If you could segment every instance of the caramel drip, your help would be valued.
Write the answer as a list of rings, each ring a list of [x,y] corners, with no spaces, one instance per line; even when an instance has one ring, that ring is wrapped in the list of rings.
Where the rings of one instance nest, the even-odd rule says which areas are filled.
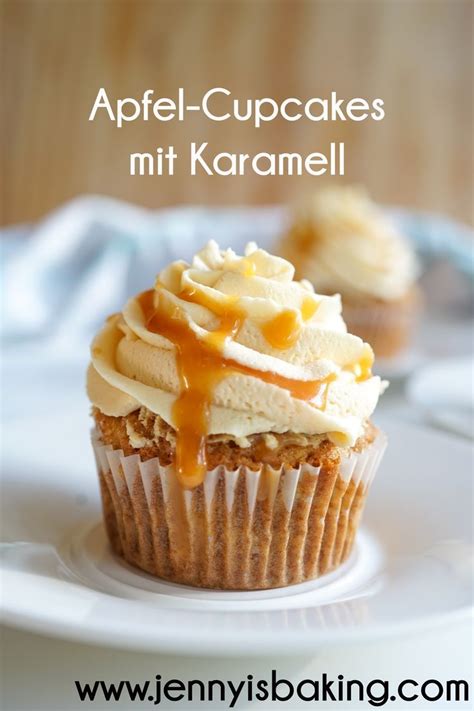
[[[269,503],[272,504],[276,493],[276,488],[278,487],[279,477],[279,473],[274,471],[266,464],[264,464],[261,472],[257,492],[257,501],[261,502],[269,499]]]
[[[210,345],[221,348],[224,342],[227,337],[234,337],[239,331],[246,317],[246,312],[242,309],[236,306],[239,296],[226,296],[224,301],[217,300],[205,293],[196,289],[184,289],[178,294],[178,298],[193,303],[198,304],[208,309],[216,315],[220,317],[220,324],[217,330],[208,332],[208,335],[205,340]]]
[[[262,330],[262,334],[270,345],[277,349],[283,350],[291,348],[297,342],[301,329],[298,312],[291,309],[283,311],[263,325]]]
[[[303,300],[301,308],[301,313],[303,321],[307,321],[311,319],[314,315],[319,307],[319,303],[313,298],[307,295]]]
[[[180,393],[174,404],[172,413],[177,432],[176,455],[176,465],[177,477],[183,486],[192,488],[202,483],[206,470],[205,440],[208,428],[209,411],[214,388],[225,374],[223,367],[216,360],[216,354],[201,342],[182,315],[182,311],[176,306],[165,302],[161,298],[155,305],[153,290],[142,293],[138,299],[142,308],[147,329],[170,340],[176,346]]]
[[[303,321],[308,321],[315,313],[318,307],[318,303],[312,297],[305,297],[302,304],[300,312],[295,309],[286,309],[270,320],[262,326],[262,333],[269,344],[273,347],[281,350],[285,350],[294,346],[298,339],[301,332],[302,325],[299,316],[299,312]]]
[[[231,359],[222,360],[232,371],[255,377],[267,383],[275,385],[289,391],[293,398],[304,400],[312,400],[320,391],[322,386],[333,379],[333,374],[323,379],[306,381],[291,379],[269,371],[263,371],[254,369],[243,365]]]
[[[250,277],[255,275],[257,271],[257,267],[251,256],[243,257],[240,261],[240,270],[242,274],[246,277]]]
[[[221,319],[219,328],[204,339],[198,337],[186,320],[181,309],[161,298],[155,304],[155,292],[151,290],[142,293],[138,298],[147,329],[170,340],[176,347],[179,378],[181,391],[173,407],[173,418],[177,433],[176,454],[176,467],[178,479],[183,486],[192,488],[202,482],[207,468],[205,447],[213,390],[223,377],[236,372],[251,376],[286,389],[297,399],[309,400],[314,398],[334,376],[314,381],[301,381],[287,378],[272,372],[257,370],[223,357],[216,346],[222,339],[238,330],[242,313],[235,306],[219,304]],[[203,306],[205,299],[202,293],[186,293],[188,300],[199,299]]]
[[[324,384],[324,388],[321,393],[321,403],[319,407],[322,411],[326,411],[328,403],[329,387],[332,382],[337,379],[336,374],[330,374],[325,380]]]
[[[361,382],[366,380],[372,377],[372,368],[374,360],[373,352],[370,347],[366,347],[365,351],[359,360],[355,363],[346,368],[355,375],[356,382]]]
[[[185,289],[177,296],[181,299],[206,307],[221,319],[219,327],[216,331],[210,331],[204,339],[197,339],[200,347],[204,343],[218,350],[222,345],[226,337],[235,337],[240,329],[246,317],[246,311],[236,306],[239,296],[227,296],[225,301],[214,299],[203,292],[193,289]],[[243,374],[254,376],[268,383],[277,385],[290,391],[292,396],[298,399],[311,399],[319,392],[319,387],[314,388],[315,384],[319,385],[322,381],[301,381],[292,379],[270,372],[257,370],[243,365],[231,359],[225,359],[218,353],[219,361],[226,367]],[[287,313],[296,313],[291,311]]]

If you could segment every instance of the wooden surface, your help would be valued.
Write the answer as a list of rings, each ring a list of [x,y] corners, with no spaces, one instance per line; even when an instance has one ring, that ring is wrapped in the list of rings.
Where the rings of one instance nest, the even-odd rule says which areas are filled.
[[[108,0],[2,0],[3,143],[3,223],[32,220],[79,193],[105,193],[152,207],[180,203],[235,204],[285,201],[323,183],[323,177],[190,177],[184,160],[174,177],[130,177],[128,167],[128,153],[173,144],[178,153],[186,153],[191,140],[208,140],[213,151],[298,151],[305,153],[326,147],[330,141],[346,141],[346,180],[365,183],[378,200],[443,211],[467,221],[472,221],[472,2],[461,0],[414,0],[273,2],[264,0],[160,2]],[[134,122],[120,129],[101,118],[89,124],[88,115],[99,87],[106,87],[111,97],[140,96],[146,88],[153,88],[158,96],[175,96],[179,86],[185,87],[191,102],[212,86],[226,86],[238,97],[326,96],[333,90],[343,97],[384,98],[387,117],[381,122],[323,124],[274,122],[256,131],[249,123],[212,123],[195,114],[183,123]]]

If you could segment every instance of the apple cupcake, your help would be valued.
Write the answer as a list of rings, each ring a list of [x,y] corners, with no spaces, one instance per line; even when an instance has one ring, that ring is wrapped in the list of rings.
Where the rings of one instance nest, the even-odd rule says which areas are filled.
[[[294,263],[298,277],[310,279],[317,291],[328,294],[341,293],[343,315],[349,331],[371,344],[378,357],[392,358],[404,351],[410,342],[420,307],[420,292],[416,285],[419,269],[413,250],[382,210],[370,200],[363,190],[352,188],[331,188],[319,192],[296,211],[290,229],[280,243],[279,253]]]
[[[161,271],[153,288],[132,298],[121,312],[110,317],[92,343],[87,385],[95,425],[93,436],[106,530],[114,552],[130,564],[173,583],[229,590],[263,589],[300,583],[334,570],[348,558],[371,482],[385,448],[385,436],[369,421],[385,384],[371,372],[373,350],[358,337],[346,333],[339,296],[317,296],[308,281],[295,282],[293,265],[250,244],[242,257],[211,242],[188,263],[179,260]]]

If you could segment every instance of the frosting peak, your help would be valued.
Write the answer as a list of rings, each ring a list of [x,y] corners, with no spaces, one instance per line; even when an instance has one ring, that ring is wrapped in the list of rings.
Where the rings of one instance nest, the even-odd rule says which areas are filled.
[[[172,263],[159,274],[154,288],[129,300],[122,313],[110,318],[93,343],[87,390],[94,405],[108,415],[125,415],[142,405],[157,414],[177,431],[177,472],[182,481],[191,487],[201,481],[205,467],[205,437],[211,434],[225,434],[238,438],[262,432],[325,434],[338,444],[352,445],[362,432],[364,423],[375,407],[381,388],[380,378],[371,375],[372,349],[359,338],[347,333],[342,316],[339,296],[317,296],[309,283],[294,281],[294,268],[290,263],[249,244],[242,257],[229,250],[220,250],[215,241],[210,243],[188,263],[181,261]]]

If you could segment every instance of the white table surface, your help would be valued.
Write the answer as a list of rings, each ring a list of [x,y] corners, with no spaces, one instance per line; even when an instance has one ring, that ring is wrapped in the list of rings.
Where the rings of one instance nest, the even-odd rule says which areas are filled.
[[[466,679],[472,685],[472,625],[466,622],[418,635],[354,646],[334,647],[314,657],[247,659],[215,659],[174,657],[114,650],[55,640],[6,628],[2,629],[3,669],[4,676],[1,706],[2,711],[73,711],[86,708],[103,709],[131,709],[131,702],[79,702],[73,681],[92,682],[99,678],[109,682],[124,679],[137,682],[154,679],[157,673],[164,678],[201,679],[241,680],[250,673],[257,677],[267,678],[273,669],[289,680],[318,679],[324,671],[331,679],[342,673],[345,679],[358,679],[365,683],[376,678],[387,679],[395,683],[407,678],[422,682],[427,679]],[[416,710],[440,708],[472,709],[472,704],[404,703],[388,702],[387,707],[394,711],[411,708]],[[138,702],[135,708],[180,709],[223,709],[229,707],[219,703],[207,704],[163,703],[158,706]],[[262,704],[245,702],[236,704],[236,709],[287,709],[311,708],[311,704],[302,702]],[[317,703],[317,709],[348,708],[346,703]],[[351,708],[374,708],[371,704],[351,702]]]

